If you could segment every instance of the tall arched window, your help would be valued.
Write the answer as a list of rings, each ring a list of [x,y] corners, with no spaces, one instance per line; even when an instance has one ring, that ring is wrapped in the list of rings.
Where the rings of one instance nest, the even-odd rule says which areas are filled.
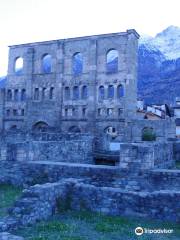
[[[99,94],[98,92],[99,98],[99,100],[103,100],[105,97],[105,91],[104,86],[100,86],[99,89]]]
[[[21,75],[23,71],[23,58],[21,57],[17,57],[15,61],[14,70],[16,74],[17,75]]]
[[[35,88],[34,93],[34,100],[39,100],[39,88]]]
[[[78,86],[74,86],[73,89],[73,98],[74,100],[78,100],[79,98],[79,87]]]
[[[18,89],[15,89],[14,92],[14,101],[18,101],[19,99],[19,93]]]
[[[114,98],[114,86],[113,85],[109,85],[108,88],[108,98]]]
[[[69,87],[65,87],[64,92],[64,96],[65,100],[70,100],[70,88]]]
[[[123,85],[119,84],[121,85],[118,85],[117,90],[117,98],[120,98],[124,96],[124,89]]]
[[[79,52],[75,53],[73,56],[72,63],[72,67],[73,75],[76,76],[82,74],[83,68],[83,57],[81,53]]]
[[[51,73],[52,69],[52,58],[50,54],[45,54],[42,59],[42,72],[45,73]]]
[[[54,97],[54,87],[51,87],[49,93],[49,98],[51,101]]]
[[[11,101],[12,99],[12,90],[9,89],[7,92],[7,101]]]
[[[108,51],[106,57],[106,67],[107,73],[116,73],[118,70],[118,51],[114,49],[112,49]]]
[[[87,99],[88,97],[88,90],[87,86],[84,86],[82,87],[81,96],[82,99]]]
[[[46,97],[46,90],[45,86],[42,90],[42,99],[43,101]]]
[[[21,91],[21,101],[25,101],[26,99],[26,91],[27,90],[23,89]]]

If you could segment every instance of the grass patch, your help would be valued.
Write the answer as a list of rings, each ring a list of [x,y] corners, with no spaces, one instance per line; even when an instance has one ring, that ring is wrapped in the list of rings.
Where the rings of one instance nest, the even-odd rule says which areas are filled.
[[[71,211],[67,211],[67,212],[59,214],[53,217],[47,222],[42,222],[35,225],[36,226],[29,227],[16,231],[15,234],[25,237],[25,239],[30,240],[90,240],[136,240],[140,238],[143,240],[180,240],[180,228],[178,224],[171,223],[158,221],[154,221],[134,218],[116,217],[112,217],[100,214],[87,212],[85,211],[79,212]],[[134,229],[138,226],[150,229],[156,229],[160,228],[173,229],[175,233],[171,234],[144,234],[143,236],[137,237],[134,232]]]
[[[180,162],[176,162],[175,165],[176,168],[179,169],[180,169]]]
[[[0,188],[0,217],[5,217],[3,216],[7,215],[7,209],[12,206],[15,200],[19,197],[20,197],[22,190],[23,189],[19,188],[9,185],[2,185],[1,183]]]

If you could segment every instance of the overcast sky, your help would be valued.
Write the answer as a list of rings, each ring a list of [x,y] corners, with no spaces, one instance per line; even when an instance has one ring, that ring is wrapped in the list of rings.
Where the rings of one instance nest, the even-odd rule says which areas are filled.
[[[180,0],[0,0],[0,76],[5,75],[7,70],[8,54],[8,45],[48,40],[96,34],[116,32],[127,31],[125,30],[134,28],[141,34],[147,34],[152,36],[166,28],[170,25],[180,26]]]

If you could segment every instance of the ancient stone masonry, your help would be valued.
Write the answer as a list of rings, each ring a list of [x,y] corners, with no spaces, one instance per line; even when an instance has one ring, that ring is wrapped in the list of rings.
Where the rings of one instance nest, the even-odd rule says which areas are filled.
[[[16,161],[14,160],[21,161],[51,161],[85,163],[93,163],[93,137],[87,134],[76,134],[78,133],[70,134],[46,133],[31,133],[33,134],[27,133],[28,134],[22,133],[17,134],[16,133],[9,133],[1,136],[1,145],[0,150],[1,156],[1,160]]]
[[[164,120],[138,120],[136,115],[137,83],[137,49],[139,36],[135,30],[126,30],[128,31],[119,33],[59,40],[10,46],[8,73],[6,87],[0,92],[0,184],[10,184],[24,187],[22,195],[8,211],[8,215],[0,221],[0,239],[23,240],[23,238],[14,236],[6,232],[30,224],[34,224],[39,221],[46,220],[58,211],[59,207],[76,210],[87,210],[111,215],[145,217],[176,222],[180,222],[180,170],[174,169],[175,163],[179,155],[179,143],[175,139],[175,124],[172,118]]]
[[[11,234],[7,232],[4,232],[0,233],[0,240],[24,240],[24,238],[17,236]]]
[[[8,77],[6,87],[0,101],[4,102],[2,121],[0,129],[19,129],[23,130],[53,128],[61,130],[64,132],[102,132],[114,122],[119,129],[125,127],[124,121],[135,118],[136,108],[136,81],[137,59],[137,49],[139,36],[135,30],[128,30],[126,32],[68,39],[64,39],[51,41],[10,46],[9,57]]]

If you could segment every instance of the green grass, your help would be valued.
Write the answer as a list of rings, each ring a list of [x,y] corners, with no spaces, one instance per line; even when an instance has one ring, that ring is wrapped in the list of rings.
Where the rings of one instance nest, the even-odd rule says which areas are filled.
[[[57,215],[53,217],[49,221],[45,222],[41,222],[31,227],[27,227],[19,230],[14,233],[25,237],[25,239],[30,240],[88,240],[133,240],[139,239],[144,240],[176,240],[180,239],[180,228],[178,224],[171,223],[165,222],[140,219],[135,219],[120,217],[111,217],[100,214],[98,214],[82,211],[83,212],[68,211]],[[138,225],[144,228],[155,229],[162,228],[171,229],[175,230],[173,234],[145,234],[139,237],[135,235],[134,230]]]
[[[144,240],[176,240],[180,239],[180,226],[177,224],[165,222],[140,219],[135,218],[115,217],[106,216],[101,214],[94,213],[83,211],[79,212],[71,211],[63,211],[53,217],[48,221],[39,223],[33,226],[26,227],[18,230],[14,232],[14,234],[25,237],[26,240],[133,240],[139,239]],[[20,188],[16,188],[12,186],[6,185],[0,185],[0,217],[5,216],[6,214],[7,208],[11,207],[16,198],[20,196],[22,191]],[[161,228],[162,229],[171,229],[175,230],[173,234],[145,234],[139,237],[135,235],[134,230],[138,225],[144,228],[155,229]]]
[[[22,190],[19,188],[13,186],[7,185],[2,185],[1,183],[0,188],[0,217],[5,217],[3,216],[7,215],[7,209],[12,206],[14,202],[21,194]]]
[[[180,169],[180,162],[176,162],[175,167],[178,169]]]

